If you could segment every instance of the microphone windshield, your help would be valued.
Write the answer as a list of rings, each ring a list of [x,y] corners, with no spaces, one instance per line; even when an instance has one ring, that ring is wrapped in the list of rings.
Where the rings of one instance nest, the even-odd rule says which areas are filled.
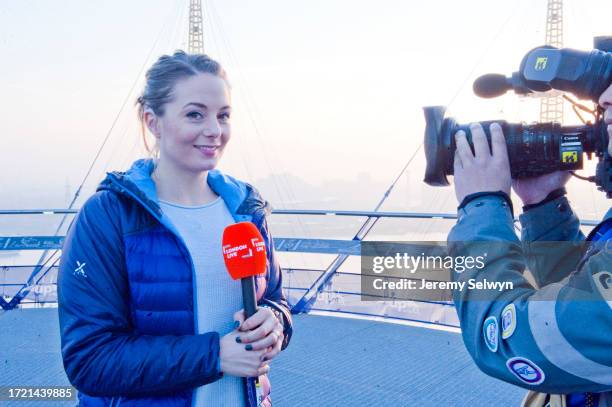
[[[483,98],[492,98],[500,96],[512,88],[505,76],[501,74],[486,74],[476,79],[473,85],[473,90],[476,95]]]
[[[267,259],[265,242],[262,236],[254,224],[250,222],[240,222],[226,227],[223,233],[222,246],[225,264],[232,279],[236,280],[265,273]]]

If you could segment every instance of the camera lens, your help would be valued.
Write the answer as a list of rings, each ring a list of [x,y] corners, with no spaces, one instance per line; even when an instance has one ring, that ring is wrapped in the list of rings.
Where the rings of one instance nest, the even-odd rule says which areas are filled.
[[[561,126],[557,123],[515,124],[504,121],[486,121],[481,123],[490,146],[491,138],[489,127],[493,122],[500,124],[506,141],[512,178],[516,179],[533,177],[561,170],[577,170],[583,168],[583,152],[602,154],[607,145],[607,132],[603,122],[599,121],[593,125],[573,126]],[[464,130],[468,142],[473,149],[471,129],[468,124],[458,124],[453,118],[444,118],[445,108],[440,106],[424,107],[426,123],[424,144],[427,164],[424,181],[430,186],[445,186],[450,184],[446,176],[452,175],[455,150],[454,136],[457,131]]]

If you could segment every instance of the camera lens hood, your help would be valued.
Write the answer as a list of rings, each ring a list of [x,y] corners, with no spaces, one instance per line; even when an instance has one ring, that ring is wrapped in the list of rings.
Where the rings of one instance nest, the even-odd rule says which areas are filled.
[[[446,176],[446,164],[448,161],[448,153],[449,145],[445,141],[443,131],[443,127],[445,107],[441,106],[431,106],[423,108],[425,116],[426,124],[424,139],[424,144],[426,159],[426,169],[424,182],[432,186],[448,186],[450,184]]]

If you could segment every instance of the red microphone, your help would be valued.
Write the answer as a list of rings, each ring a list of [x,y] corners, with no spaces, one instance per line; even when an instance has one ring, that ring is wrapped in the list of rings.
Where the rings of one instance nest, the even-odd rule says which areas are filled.
[[[255,293],[254,276],[265,273],[267,259],[265,242],[262,236],[254,224],[250,222],[240,222],[226,227],[223,234],[222,245],[225,264],[232,279],[236,280],[240,279],[242,286],[243,302],[245,313],[247,319],[257,312],[257,302]]]
[[[239,279],[241,280],[245,318],[246,320],[257,312],[257,304],[254,280],[254,276],[265,273],[267,259],[265,242],[262,236],[254,224],[250,222],[240,222],[229,226],[224,229],[222,241],[222,246],[225,264],[231,277],[235,280]],[[258,377],[255,380],[255,385],[257,404],[259,407],[263,400],[263,388]]]

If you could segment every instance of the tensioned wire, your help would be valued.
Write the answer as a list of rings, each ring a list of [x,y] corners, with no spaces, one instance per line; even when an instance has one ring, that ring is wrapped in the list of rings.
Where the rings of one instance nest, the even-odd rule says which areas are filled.
[[[270,162],[268,151],[272,151],[272,155],[278,159],[282,156],[274,150],[274,146],[269,147],[255,117],[255,115],[259,110],[255,101],[250,95],[250,93],[247,82],[244,77],[241,66],[228,39],[224,26],[223,21],[217,11],[213,1],[209,1],[210,11],[214,17],[211,21],[211,27],[217,28],[220,39],[228,57],[232,62],[236,70],[238,81],[241,83],[238,88],[242,95],[250,122],[259,141],[258,145],[264,158],[270,172],[272,173],[273,169]],[[290,186],[286,185],[280,186],[274,177],[272,177],[279,197],[284,207],[286,202],[281,192],[284,188],[284,195],[291,200]]]
[[[114,134],[120,134],[120,137],[115,136],[115,144],[108,156],[102,172],[106,172],[113,163],[120,163],[119,168],[124,168],[132,161],[138,146],[142,141],[140,131],[139,126],[135,126],[139,122],[134,114],[129,114],[128,118],[125,122],[125,127],[122,132]],[[184,9],[188,0],[173,0],[177,3],[176,12],[176,21],[171,25],[167,25],[167,30],[164,29],[160,34],[160,38],[168,38],[169,40],[166,46],[160,47],[170,52],[177,48],[176,46],[178,38],[183,28],[182,19],[184,15]],[[126,140],[127,134],[131,134],[130,140],[132,141],[131,148],[127,149],[122,141]],[[117,152],[121,147],[123,151],[123,155],[122,159],[117,160]],[[134,98],[134,93],[129,93],[128,98]],[[148,58],[145,64],[149,63]],[[129,109],[127,112],[132,113]],[[118,128],[115,125],[115,130]]]
[[[510,22],[515,16],[521,7],[521,5],[525,7],[522,0],[517,2],[513,12],[508,15],[508,16],[475,63],[447,104],[445,105],[448,107],[452,106],[455,101],[464,89],[478,68],[489,54]],[[434,189],[432,203],[426,207],[436,207],[436,203],[438,204],[437,208],[444,208],[449,198],[452,194],[445,193],[440,187]],[[420,240],[424,239],[431,230],[431,226],[425,222],[422,223],[426,224],[417,232],[421,235]],[[423,146],[422,142],[419,148]]]
[[[123,101],[112,123],[100,145],[86,173],[78,187],[67,209],[72,209],[78,198],[83,186],[89,177],[95,165],[110,137],[120,117],[132,95],[145,69],[148,65],[150,58],[167,26],[172,14],[170,11],[145,59],[138,73],[135,78],[131,87]],[[43,263],[48,254],[49,250],[45,250],[37,262],[36,266],[28,279],[28,282],[32,281],[39,273],[44,266],[59,250],[55,250],[53,254]],[[27,295],[29,291],[29,285],[25,284],[14,297],[21,299]],[[57,236],[69,214],[65,214],[56,229],[53,236]],[[57,257],[47,271],[54,267],[61,257]]]
[[[284,185],[279,184],[274,174],[271,162],[268,153],[269,147],[261,130],[255,115],[258,112],[257,105],[254,99],[250,97],[250,92],[239,62],[228,39],[228,37],[224,28],[223,21],[218,13],[213,1],[208,2],[210,10],[209,19],[211,28],[214,35],[214,28],[216,28],[222,45],[225,49],[225,53],[235,69],[238,84],[237,89],[242,97],[250,123],[259,141],[257,144],[260,148],[262,156],[271,175],[271,179],[277,194],[283,206],[286,207],[286,200],[281,192],[290,200],[297,201],[295,194],[286,178],[286,171],[281,171],[280,178],[284,181]],[[298,233],[291,222],[292,233],[296,236],[302,235],[308,237],[312,235],[305,225],[298,214],[295,218],[302,233]],[[273,155],[277,160],[281,159],[282,155],[275,151],[273,144],[270,149]],[[299,253],[298,255],[302,260],[306,262],[304,253]],[[247,159],[243,159],[243,163],[247,165]],[[240,152],[242,156],[242,150]]]
[[[510,22],[516,14],[523,0],[516,3],[516,5],[512,13],[510,13],[495,35],[492,38],[490,42],[481,55],[476,61],[455,92],[446,105],[448,107],[452,106],[455,100],[464,89],[466,85],[472,77],[477,68],[480,66]],[[424,146],[424,141],[421,141],[399,173],[390,184],[381,200],[374,211],[378,211],[392,192],[399,180],[405,173],[414,159]],[[434,203],[442,202],[440,206],[443,208],[450,195],[446,194],[446,198],[439,200],[443,190],[436,189],[433,194],[432,204],[427,207],[435,207]],[[423,222],[422,229],[414,233],[421,233],[423,237],[430,231],[431,226],[427,222]],[[377,218],[365,233],[367,235],[379,218]],[[369,220],[366,220],[362,226],[358,233],[363,231],[364,228]]]

